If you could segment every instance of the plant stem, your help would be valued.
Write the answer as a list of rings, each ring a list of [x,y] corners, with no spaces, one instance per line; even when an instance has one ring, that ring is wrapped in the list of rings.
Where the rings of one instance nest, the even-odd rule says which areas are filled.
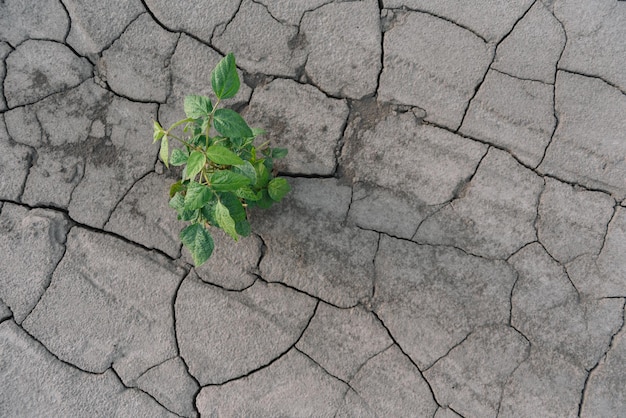
[[[176,140],[180,142],[190,148],[196,151],[203,152],[204,154],[204,149],[203,151],[200,147],[196,147],[190,143],[172,134],[168,134],[168,137]]]
[[[192,118],[187,118],[177,122],[170,126],[170,127],[166,132],[169,136],[169,132],[174,128],[185,123],[192,122],[195,120]]]
[[[209,136],[210,130],[213,120],[214,114],[220,102],[220,98],[217,98],[217,100],[209,116],[209,118],[206,129],[206,134],[205,132],[206,137],[206,141],[205,146],[206,146],[205,151],[208,150],[209,144]]]

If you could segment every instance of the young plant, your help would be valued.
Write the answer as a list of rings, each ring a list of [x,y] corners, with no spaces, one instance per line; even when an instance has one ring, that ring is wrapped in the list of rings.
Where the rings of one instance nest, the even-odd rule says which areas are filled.
[[[210,226],[221,228],[236,241],[241,236],[245,237],[251,234],[246,209],[252,207],[268,208],[283,198],[291,189],[285,178],[274,177],[273,160],[287,156],[287,150],[282,148],[270,148],[269,141],[257,146],[254,138],[265,133],[262,129],[250,128],[238,113],[230,109],[218,107],[222,100],[234,97],[239,90],[240,82],[236,69],[234,57],[232,53],[221,59],[211,73],[211,85],[217,101],[213,104],[209,97],[194,95],[185,97],[184,110],[187,117],[173,124],[166,130],[155,120],[153,142],[161,141],[159,156],[165,165],[183,166],[182,178],[171,186],[169,206],[177,211],[178,219],[191,223],[180,232],[180,239],[189,250],[196,266],[202,265],[211,255],[214,248],[214,242],[208,230]],[[173,149],[170,156],[169,140],[178,141],[182,146]],[[174,128],[182,128],[183,134],[178,136],[173,133]]]

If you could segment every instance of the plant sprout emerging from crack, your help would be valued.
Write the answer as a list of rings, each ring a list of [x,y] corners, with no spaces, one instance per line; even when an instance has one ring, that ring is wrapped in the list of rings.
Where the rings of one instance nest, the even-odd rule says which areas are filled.
[[[255,206],[266,208],[279,201],[291,190],[285,178],[274,177],[273,160],[287,156],[287,150],[282,148],[270,148],[269,141],[257,146],[253,145],[256,137],[265,133],[262,129],[251,129],[238,113],[230,109],[218,108],[221,101],[235,96],[239,89],[240,82],[236,69],[234,57],[232,53],[221,59],[211,73],[211,85],[217,99],[214,105],[209,97],[196,95],[186,96],[184,102],[184,110],[187,117],[173,124],[166,130],[155,120],[153,142],[161,141],[159,156],[166,166],[183,166],[182,179],[171,185],[169,205],[177,211],[179,220],[191,223],[180,232],[180,239],[189,250],[196,266],[202,265],[211,255],[214,248],[214,241],[208,230],[210,226],[221,228],[237,242],[239,236],[247,237],[250,233],[250,225],[247,219],[246,208]],[[170,156],[169,139],[177,140],[183,147],[173,149]],[[171,131],[178,127],[183,129],[183,135],[177,136]]]

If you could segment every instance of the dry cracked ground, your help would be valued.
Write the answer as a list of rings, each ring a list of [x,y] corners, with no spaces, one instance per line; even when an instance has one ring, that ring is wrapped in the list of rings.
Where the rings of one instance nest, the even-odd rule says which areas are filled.
[[[203,416],[626,417],[626,2],[603,0],[508,0],[458,1],[394,0],[334,1],[242,0],[191,2],[164,0],[3,0],[0,9],[0,416],[111,417]],[[253,235],[236,244],[217,233],[214,257],[203,267],[194,269],[177,236],[182,227],[167,204],[167,188],[178,174],[164,169],[151,142],[152,118],[165,125],[181,117],[184,94],[209,94],[210,69],[229,51],[236,53],[243,89],[227,105],[242,112],[251,125],[265,128],[274,144],[291,150],[281,169],[294,189],[284,203],[267,212],[251,212]]]

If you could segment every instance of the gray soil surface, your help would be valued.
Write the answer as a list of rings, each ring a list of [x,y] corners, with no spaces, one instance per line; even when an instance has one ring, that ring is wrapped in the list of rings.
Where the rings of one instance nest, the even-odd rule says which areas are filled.
[[[626,1],[607,0],[361,0],[209,0],[0,0],[0,417],[281,417],[626,417]],[[235,54],[242,83],[239,94],[224,104],[241,112],[251,126],[264,128],[274,145],[290,149],[279,170],[293,188],[283,202],[267,211],[250,210],[252,236],[237,243],[217,230],[215,255],[203,266],[194,268],[177,235],[184,225],[168,205],[168,187],[178,176],[158,161],[158,144],[152,144],[152,119],[166,126],[183,117],[184,95],[210,93],[210,71],[228,51]]]

